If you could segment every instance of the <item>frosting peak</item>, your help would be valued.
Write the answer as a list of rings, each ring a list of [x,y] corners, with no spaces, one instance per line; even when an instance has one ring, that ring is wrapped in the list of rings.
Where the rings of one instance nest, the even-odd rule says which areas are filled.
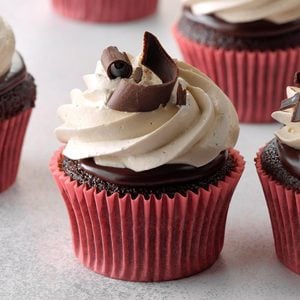
[[[10,68],[12,60],[12,57],[15,51],[15,40],[13,32],[11,28],[6,22],[3,18],[0,17],[0,77],[4,75]]]
[[[126,53],[128,60],[132,66],[132,74],[128,79],[118,78],[110,79],[102,64],[98,62],[96,73],[84,77],[88,87],[86,91],[75,90],[71,92],[72,104],[63,105],[59,108],[58,113],[65,123],[56,130],[57,138],[62,142],[67,144],[63,153],[71,159],[82,159],[92,157],[97,165],[130,169],[137,172],[152,169],[167,164],[185,164],[197,167],[205,165],[214,160],[222,151],[235,146],[239,131],[237,114],[232,104],[225,94],[206,76],[194,68],[186,64],[167,57],[168,62],[160,63],[155,68],[140,57],[134,58]],[[110,99],[120,87],[121,83],[127,88],[133,85],[125,85],[129,81],[134,82],[133,74],[140,68],[140,81],[134,85],[161,88],[168,79],[161,74],[168,71],[173,74],[175,69],[175,80],[168,99],[155,99],[163,102],[153,109],[144,111],[138,109],[130,111],[125,108],[130,98],[120,96],[124,101],[125,109],[117,110],[109,106]],[[157,60],[156,54],[152,53],[149,57],[155,61]],[[166,64],[170,65],[164,70],[159,70],[160,65],[166,68]],[[153,52],[152,46],[146,51]],[[135,108],[139,107],[140,103],[135,103]],[[152,97],[156,98],[157,94],[153,93]],[[153,100],[149,94],[149,101]],[[143,98],[143,94],[138,96]]]
[[[184,5],[190,6],[192,11],[195,15],[214,14],[218,17],[230,23],[241,23],[252,22],[260,20],[267,20],[279,24],[289,23],[300,18],[300,4],[299,0],[222,0],[183,0]]]

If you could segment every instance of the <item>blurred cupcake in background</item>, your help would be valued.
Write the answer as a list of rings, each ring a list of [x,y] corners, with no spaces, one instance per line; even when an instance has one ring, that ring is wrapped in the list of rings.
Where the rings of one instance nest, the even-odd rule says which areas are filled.
[[[157,9],[158,0],[52,0],[53,8],[60,14],[67,17],[84,21],[97,22],[125,22],[143,18],[151,15],[155,13]]]
[[[214,80],[225,92],[233,102],[237,110],[241,122],[272,122],[271,113],[277,108],[284,97],[285,91],[284,87],[292,84],[293,75],[300,67],[300,0],[228,0],[224,1],[214,0],[183,0],[182,16],[172,29],[185,60],[198,68]]]
[[[0,192],[5,190],[14,183],[17,175],[23,141],[28,122],[35,102],[36,90],[33,77],[27,71],[23,60],[21,56],[15,49],[15,38],[11,28],[0,16]]]
[[[260,150],[255,160],[258,174],[262,185],[269,211],[273,231],[276,253],[280,261],[287,267],[300,275],[300,173],[300,76],[300,72],[296,77],[296,83],[299,87],[288,87],[287,90],[288,99],[282,101],[280,109],[272,114],[273,118],[282,124],[281,128],[275,132],[275,137]]]

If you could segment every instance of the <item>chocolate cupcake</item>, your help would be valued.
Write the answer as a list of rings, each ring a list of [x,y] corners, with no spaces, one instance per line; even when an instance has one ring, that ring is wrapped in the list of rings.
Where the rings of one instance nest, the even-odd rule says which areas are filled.
[[[284,125],[275,134],[276,137],[264,146],[257,155],[256,160],[257,171],[262,184],[271,220],[277,256],[282,263],[290,269],[299,274],[300,274],[300,238],[299,234],[300,228],[300,210],[299,206],[300,194],[300,101],[300,85],[297,87],[288,87],[287,92],[289,98],[283,101],[279,111],[274,112],[271,116]],[[296,81],[300,83],[300,79]]]
[[[218,257],[223,245],[226,217],[231,197],[244,167],[244,161],[238,152],[232,148],[236,142],[239,130],[237,116],[232,104],[222,91],[207,77],[191,66],[170,58],[155,36],[146,31],[142,56],[136,58],[111,46],[104,50],[95,74],[84,76],[88,89],[84,91],[76,90],[71,91],[72,103],[60,107],[58,113],[65,123],[56,130],[57,138],[66,145],[55,153],[50,163],[50,168],[66,204],[71,222],[75,254],[85,266],[105,276],[132,281],[160,281],[186,277],[210,267]]]
[[[5,190],[14,183],[17,175],[23,141],[27,126],[35,100],[36,90],[33,77],[27,71],[23,60],[21,56],[15,49],[15,40],[13,32],[9,25],[0,17],[0,192]]]
[[[256,0],[252,1],[244,0],[208,1],[202,0],[196,1],[186,0],[184,4],[181,17],[174,27],[173,32],[186,61],[194,65],[213,79],[225,92],[233,102],[237,110],[241,122],[272,122],[271,114],[278,106],[280,102],[284,97],[284,87],[292,84],[293,75],[300,67],[300,4],[298,0],[286,1],[282,0],[275,3],[271,0],[264,1]]]

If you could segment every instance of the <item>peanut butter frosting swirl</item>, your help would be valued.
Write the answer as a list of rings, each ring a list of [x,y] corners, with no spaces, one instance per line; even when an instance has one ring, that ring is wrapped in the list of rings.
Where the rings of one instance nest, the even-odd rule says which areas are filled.
[[[243,23],[264,20],[270,21],[277,24],[282,24],[294,21],[300,18],[300,1],[296,0],[222,0],[224,1],[216,0],[183,0],[184,5],[191,7],[192,12],[196,15],[204,15],[213,14],[225,21],[229,23]]]
[[[239,130],[237,114],[232,104],[225,94],[205,75],[189,65],[179,61],[173,60],[178,70],[178,76],[168,102],[150,111],[122,111],[109,108],[109,99],[120,83],[120,78],[110,79],[103,68],[102,63],[98,62],[95,74],[85,76],[84,79],[88,87],[86,91],[75,90],[71,91],[72,104],[62,105],[57,112],[65,124],[56,129],[57,138],[66,145],[63,154],[73,160],[93,157],[96,164],[104,166],[127,168],[137,172],[152,169],[167,164],[186,164],[198,167],[205,165],[218,156],[220,152],[234,146],[237,140]],[[142,69],[139,85],[149,86],[162,84],[162,80],[151,70],[141,63],[141,57],[134,58],[127,53],[128,58],[132,65],[134,75],[136,68]],[[185,101],[178,103],[178,90],[186,90]],[[125,80],[134,81],[133,74]]]

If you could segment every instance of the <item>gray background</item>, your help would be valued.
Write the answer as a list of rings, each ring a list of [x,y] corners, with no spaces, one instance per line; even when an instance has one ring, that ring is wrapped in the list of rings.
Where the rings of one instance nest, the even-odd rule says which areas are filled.
[[[94,273],[79,264],[73,254],[68,220],[66,210],[56,187],[48,170],[48,162],[53,152],[59,145],[54,136],[53,129],[60,124],[55,112],[59,105],[70,101],[69,93],[72,88],[85,88],[82,79],[82,75],[93,72],[102,49],[109,45],[114,45],[135,55],[141,52],[143,31],[149,30],[158,36],[169,53],[175,58],[181,56],[169,30],[179,14],[180,1],[161,0],[158,15],[141,21],[117,25],[107,25],[89,24],[67,20],[55,14],[47,0],[12,0],[8,1],[0,0],[0,12],[13,26],[17,41],[17,47],[24,57],[29,71],[35,76],[38,87],[38,98],[27,133],[18,178],[14,186],[0,195],[0,299],[256,299],[299,299],[300,285],[300,277],[282,266],[277,260],[275,256],[270,222],[262,192],[254,167],[253,158],[258,148],[273,137],[273,132],[280,125],[241,125],[241,134],[236,148],[240,150],[247,162],[245,171],[232,200],[227,223],[225,244],[220,258],[210,269],[198,275],[181,280],[159,283],[133,283],[110,279]]]

